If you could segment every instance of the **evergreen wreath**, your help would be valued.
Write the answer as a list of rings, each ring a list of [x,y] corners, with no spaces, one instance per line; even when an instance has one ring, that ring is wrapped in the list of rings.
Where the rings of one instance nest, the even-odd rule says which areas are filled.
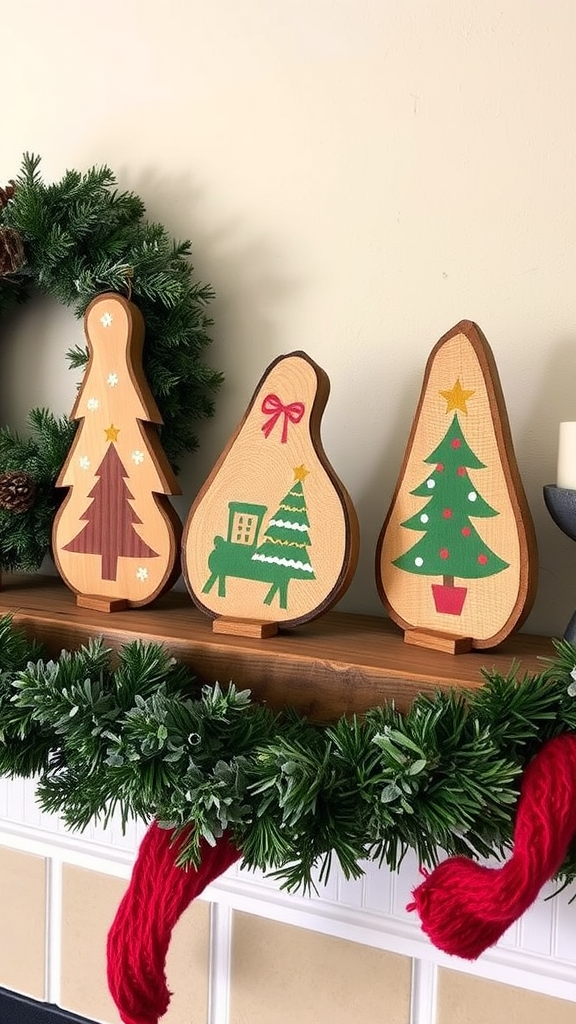
[[[362,720],[355,717],[324,726],[311,723],[291,709],[277,714],[235,687],[203,686],[161,646],[134,640],[114,655],[98,640],[53,661],[6,616],[0,620],[0,775],[37,777],[37,799],[44,810],[60,813],[69,829],[83,829],[92,821],[105,821],[118,809],[124,822],[134,818],[153,820],[182,834],[179,864],[198,866],[206,843],[213,847],[226,832],[242,855],[244,865],[274,873],[288,890],[309,889],[317,876],[323,881],[336,860],[347,877],[360,877],[363,861],[374,860],[396,871],[408,849],[415,851],[422,866],[433,866],[447,854],[478,858],[505,856],[510,848],[522,772],[547,740],[576,731],[576,648],[564,640],[554,641],[557,656],[539,674],[519,677],[513,666],[508,676],[484,671],[485,685],[472,693],[445,691],[419,696],[404,716],[391,703],[369,710]],[[576,879],[576,850],[570,850],[557,876],[565,885]]]
[[[83,174],[71,169],[56,184],[45,185],[39,173],[40,157],[25,153],[19,176],[0,191],[0,318],[36,291],[55,298],[81,318],[95,294],[106,291],[128,292],[139,307],[146,323],[144,369],[164,422],[161,432],[162,447],[176,471],[179,457],[198,448],[193,421],[213,415],[213,398],[223,376],[203,363],[204,351],[210,342],[207,332],[212,323],[205,310],[213,295],[211,287],[192,281],[191,243],[173,241],[162,225],[146,221],[144,202],[134,193],[117,191],[115,176],[107,166],[95,167]],[[62,496],[54,486],[77,427],[67,417],[57,418],[44,408],[31,410],[26,438],[6,427],[0,428],[0,570],[36,571],[49,548],[52,522]],[[86,349],[78,346],[68,352],[68,363],[74,370],[85,366],[88,358]]]

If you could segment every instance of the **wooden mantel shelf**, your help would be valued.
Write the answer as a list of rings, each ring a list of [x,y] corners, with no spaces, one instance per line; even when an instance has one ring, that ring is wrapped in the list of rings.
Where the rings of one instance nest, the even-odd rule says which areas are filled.
[[[163,643],[173,655],[188,664],[203,681],[235,682],[240,688],[250,688],[254,696],[277,709],[289,703],[314,720],[331,722],[343,714],[360,713],[393,697],[400,711],[406,711],[417,692],[456,687],[474,690],[483,684],[481,668],[507,673],[513,663],[519,663],[521,673],[541,672],[554,651],[550,638],[518,633],[506,639],[498,648],[455,656],[405,645],[401,631],[390,621],[382,617],[331,612],[314,622],[265,640],[213,634],[210,621],[193,606],[187,594],[173,591],[148,608],[107,613],[78,608],[74,596],[57,577],[31,576],[4,576],[0,596],[0,614],[11,613],[15,621],[44,643],[53,656],[63,648],[74,649],[92,637],[101,636],[113,650],[134,638]]]

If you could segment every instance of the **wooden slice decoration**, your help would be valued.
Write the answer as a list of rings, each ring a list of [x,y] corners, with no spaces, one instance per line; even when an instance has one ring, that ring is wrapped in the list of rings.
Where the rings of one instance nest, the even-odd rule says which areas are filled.
[[[78,604],[107,611],[149,604],[174,583],[179,573],[178,559],[181,523],[166,495],[182,493],[160,444],[157,427],[162,421],[141,367],[145,327],[141,313],[135,305],[115,293],[105,293],[93,300],[85,314],[85,328],[90,360],[71,416],[80,422],[74,441],[56,485],[70,490],[55,519],[52,538],[55,562],[65,582],[77,595]]]
[[[493,355],[480,329],[471,321],[462,321],[437,342],[427,363],[422,390],[395,493],[378,542],[376,558],[377,587],[390,617],[405,629],[405,641],[453,653],[496,646],[529,614],[536,592],[538,559],[534,528],[516,462],[506,409]]]
[[[216,619],[214,631],[264,637],[272,635],[279,626],[294,626],[321,615],[343,595],[353,576],[358,558],[358,529],[356,513],[349,496],[329,464],[320,441],[320,421],[329,393],[328,376],[304,352],[295,352],[274,361],[261,379],[246,413],[191,508],[185,527],[183,542],[183,571],[190,593],[197,606]]]

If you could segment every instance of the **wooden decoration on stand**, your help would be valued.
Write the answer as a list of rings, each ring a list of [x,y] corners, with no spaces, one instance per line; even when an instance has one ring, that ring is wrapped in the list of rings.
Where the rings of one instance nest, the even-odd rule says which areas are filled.
[[[149,604],[174,583],[179,573],[178,559],[181,523],[166,495],[182,493],[160,444],[156,425],[162,422],[142,369],[144,321],[137,307],[116,293],[105,293],[94,299],[86,311],[85,327],[90,359],[71,417],[81,421],[71,449],[56,485],[71,488],[55,519],[53,529],[53,555],[64,581],[77,595],[78,605],[109,611]]]
[[[438,342],[428,360],[421,394],[392,503],[379,538],[376,557],[377,588],[390,617],[404,628],[407,642],[452,653],[495,646],[526,618],[536,593],[538,559],[534,528],[516,462],[505,405],[493,355],[480,329],[470,321],[462,321]]]
[[[320,421],[329,394],[329,378],[304,352],[296,352],[273,361],[259,384],[244,417],[194,503],[187,520],[183,540],[183,572],[194,602],[214,619],[214,631],[261,637],[274,635],[279,625],[294,626],[321,615],[343,595],[353,576],[358,558],[358,524],[352,501],[327,460],[320,439]]]

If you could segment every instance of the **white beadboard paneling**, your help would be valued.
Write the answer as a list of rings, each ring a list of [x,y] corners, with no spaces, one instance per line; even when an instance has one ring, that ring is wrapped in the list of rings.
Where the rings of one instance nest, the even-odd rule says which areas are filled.
[[[374,913],[390,917],[393,911],[394,887],[393,883],[394,877],[387,869],[379,869],[374,862],[364,862],[363,866],[366,873],[364,880],[364,908]]]
[[[24,794],[21,786],[16,783],[11,783],[5,781],[3,787],[3,797],[1,805],[5,810],[5,815],[8,820],[22,821],[25,814],[25,805]]]
[[[337,902],[343,905],[358,908],[363,908],[365,899],[365,882],[364,878],[354,879],[347,879],[339,872],[337,878],[338,882],[337,891]]]
[[[35,779],[0,779],[0,820],[24,826],[28,826],[52,836],[57,834],[66,837],[73,836],[78,843],[101,845],[103,849],[123,850],[133,855],[146,829],[146,824],[140,821],[129,821],[123,831],[121,816],[117,813],[111,817],[109,824],[105,827],[98,823],[91,824],[82,832],[76,831],[70,832],[57,814],[49,814],[41,810],[35,798]]]
[[[409,851],[405,857],[398,872],[393,874],[387,870],[383,872],[390,877],[389,884],[391,888],[391,910],[392,916],[403,921],[408,921],[412,924],[417,924],[417,919],[414,913],[406,912],[406,906],[411,902],[413,889],[423,880],[416,855]]]
[[[341,873],[337,870],[331,871],[327,879],[320,880],[320,867],[312,872],[314,888],[310,891],[309,898],[313,900],[318,900],[322,902],[338,902],[338,890]]]
[[[520,921],[513,923],[508,929],[501,938],[498,943],[498,948],[514,950],[520,948]]]
[[[554,898],[555,910],[555,924],[553,936],[552,949],[554,960],[574,964],[574,971],[576,975],[576,889],[573,884],[569,889]],[[570,902],[573,898],[575,902]]]
[[[11,779],[1,778],[0,783],[0,820],[5,820],[20,824],[24,824],[39,829],[44,829],[51,834],[59,829],[61,825],[58,816],[42,812],[36,800],[35,794],[36,784],[35,779],[25,779],[21,778]]]
[[[552,956],[556,926],[556,902],[549,898],[556,887],[549,883],[542,891],[540,897],[524,915],[518,925],[518,931],[517,944],[525,951],[545,956]]]

